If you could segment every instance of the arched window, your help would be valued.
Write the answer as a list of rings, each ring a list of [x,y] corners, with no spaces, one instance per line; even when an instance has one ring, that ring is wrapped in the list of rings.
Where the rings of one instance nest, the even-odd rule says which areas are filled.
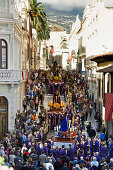
[[[5,40],[1,39],[0,40],[0,69],[7,69],[7,63],[8,65],[7,58],[7,44]]]

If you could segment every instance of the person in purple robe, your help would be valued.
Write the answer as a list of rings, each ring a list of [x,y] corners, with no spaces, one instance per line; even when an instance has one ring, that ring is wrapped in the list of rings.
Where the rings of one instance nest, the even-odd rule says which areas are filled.
[[[39,142],[36,147],[36,151],[38,156],[42,155],[41,154],[41,151],[40,144]]]
[[[91,139],[90,144],[90,153],[92,157],[93,155],[93,139]]]
[[[86,158],[87,156],[87,152],[89,151],[88,140],[86,138],[86,141],[84,143],[84,154]]]
[[[50,138],[47,142],[46,140],[47,146],[50,150],[51,148],[51,141]]]
[[[110,156],[110,158],[113,158],[113,145],[111,148],[110,146],[110,152],[109,150]]]
[[[74,161],[74,148],[71,147],[71,144],[69,144],[69,149],[67,151],[67,155],[70,159],[70,161]]]
[[[80,150],[78,155],[78,159],[79,161],[81,156],[82,157],[85,159],[85,156],[82,150]]]
[[[112,142],[109,146],[110,148],[113,147],[113,143]]]
[[[60,151],[60,156],[65,156],[66,154],[65,147],[66,146],[62,145],[62,149]]]
[[[56,158],[56,154],[55,151],[56,147],[54,145],[53,148],[51,150],[51,154],[52,154],[54,158]]]
[[[55,151],[56,157],[55,155],[55,159],[59,158],[60,156],[60,152],[58,146]]]
[[[74,154],[77,155],[77,152],[78,148],[77,143],[75,143],[74,148]]]
[[[34,135],[36,140],[37,138],[39,143],[41,140],[41,135],[40,131],[37,131],[37,133],[35,132],[37,134]]]
[[[101,159],[103,156],[106,160],[106,158],[108,154],[108,149],[106,145],[104,144],[100,149],[100,155]]]
[[[47,157],[48,156],[50,155],[50,150],[47,146],[47,143],[45,143],[42,149]]]
[[[99,152],[99,141],[97,139],[94,144],[94,152]]]
[[[28,151],[31,147],[31,142],[29,142],[27,147]]]

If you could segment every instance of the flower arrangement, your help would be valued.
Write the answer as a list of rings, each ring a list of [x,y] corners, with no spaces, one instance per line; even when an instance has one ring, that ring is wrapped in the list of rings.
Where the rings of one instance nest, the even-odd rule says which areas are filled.
[[[53,107],[57,109],[60,108],[60,104],[59,103],[55,103],[54,102]]]
[[[52,76],[50,76],[50,80],[62,80],[62,76],[60,74],[57,76],[50,75]]]
[[[60,77],[56,76],[55,75],[54,80],[59,80],[59,78]]]
[[[48,104],[48,107],[52,107],[53,105],[53,101],[50,100]]]
[[[59,80],[62,80],[62,77],[59,73]]]
[[[61,101],[61,107],[64,108],[66,107],[66,103],[65,105],[64,101]]]
[[[62,137],[67,137],[68,136],[67,131],[63,132],[64,131],[60,132]]]

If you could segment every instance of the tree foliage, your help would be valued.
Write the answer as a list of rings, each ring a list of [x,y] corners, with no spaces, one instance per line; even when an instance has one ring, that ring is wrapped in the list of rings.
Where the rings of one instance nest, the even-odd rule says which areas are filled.
[[[45,10],[46,12],[46,9],[42,3],[41,2],[37,3],[37,0],[29,0],[30,5],[31,9],[28,11],[31,17],[33,26],[37,31],[38,39],[40,40],[44,40],[49,39],[50,33],[50,31],[49,26],[47,22],[47,16]]]

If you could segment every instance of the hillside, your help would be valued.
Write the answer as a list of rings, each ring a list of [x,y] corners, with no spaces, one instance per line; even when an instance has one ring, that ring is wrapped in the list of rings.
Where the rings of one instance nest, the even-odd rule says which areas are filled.
[[[48,20],[51,25],[60,25],[64,27],[64,28],[67,32],[68,33],[70,32],[71,28],[73,22],[75,21],[77,13],[79,15],[81,20],[82,20],[82,17],[84,8],[77,8],[71,11],[61,11],[53,9],[48,5],[45,5],[46,9],[47,17],[48,15]]]

